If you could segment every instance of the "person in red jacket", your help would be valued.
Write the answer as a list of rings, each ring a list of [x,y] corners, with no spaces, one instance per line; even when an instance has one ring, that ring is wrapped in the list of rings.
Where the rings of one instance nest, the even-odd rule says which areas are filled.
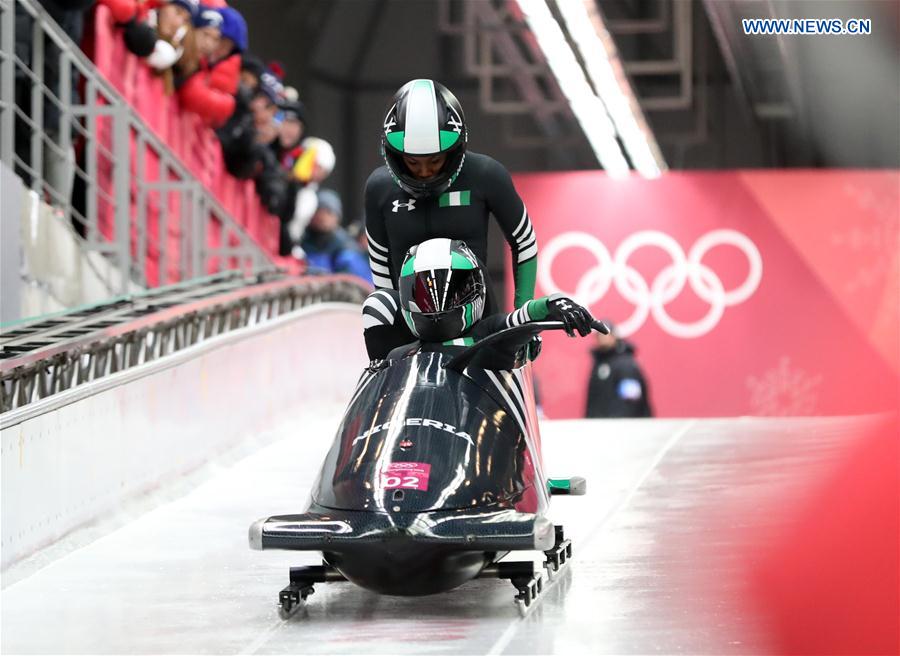
[[[222,16],[217,9],[202,5],[194,19],[193,28],[198,54],[208,62],[213,56],[218,46],[221,36]]]
[[[229,7],[224,7],[218,10],[223,19],[220,31],[220,38],[211,58],[211,73],[210,86],[232,95],[237,93],[241,72],[241,56],[248,48],[248,32],[246,22],[238,11]]]
[[[218,49],[221,36],[221,29],[224,22],[222,15],[218,10],[202,6],[195,20],[194,30],[201,57],[201,64],[199,70],[187,78],[176,83],[180,103],[184,109],[196,113],[209,126],[215,128],[221,127],[233,113],[236,105],[235,94],[240,72],[240,62],[238,58],[233,87],[228,79],[230,76],[226,69],[221,76],[214,76],[214,67],[209,64]]]

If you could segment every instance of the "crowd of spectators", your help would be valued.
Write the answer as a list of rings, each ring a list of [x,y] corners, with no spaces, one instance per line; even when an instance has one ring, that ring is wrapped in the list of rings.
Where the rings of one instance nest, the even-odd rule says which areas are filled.
[[[107,6],[127,48],[163,79],[166,93],[175,94],[182,111],[195,113],[219,138],[227,172],[236,178],[251,180],[264,207],[279,218],[281,226],[279,255],[318,262],[313,268],[333,272],[352,272],[370,279],[368,267],[358,266],[358,256],[319,258],[319,245],[333,253],[337,238],[343,251],[356,249],[361,258],[359,244],[339,228],[341,203],[335,192],[321,188],[337,163],[333,148],[326,140],[309,135],[309,117],[297,91],[284,83],[284,68],[277,62],[266,63],[249,51],[248,27],[242,15],[223,0],[101,0],[96,0],[96,4]],[[57,21],[77,24],[75,30],[66,29],[77,43],[81,40],[84,13],[92,3],[88,0],[39,0]],[[338,225],[331,226],[334,215],[338,218]]]

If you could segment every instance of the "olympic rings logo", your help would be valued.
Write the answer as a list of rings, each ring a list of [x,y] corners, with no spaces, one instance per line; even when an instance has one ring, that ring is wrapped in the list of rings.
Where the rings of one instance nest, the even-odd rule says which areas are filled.
[[[755,244],[745,235],[734,230],[722,229],[709,232],[698,239],[686,255],[677,241],[667,234],[652,230],[636,232],[624,240],[612,256],[602,242],[592,235],[584,232],[565,232],[552,239],[538,257],[538,282],[547,294],[561,292],[589,308],[602,299],[613,284],[620,295],[636,307],[632,315],[616,327],[623,337],[636,333],[651,314],[659,326],[671,336],[687,339],[699,337],[708,333],[718,324],[726,308],[744,302],[757,290],[762,277],[762,258]],[[709,250],[718,246],[736,247],[749,262],[749,271],[743,283],[731,290],[726,290],[718,275],[702,261]],[[582,248],[594,256],[596,265],[583,274],[574,290],[563,290],[553,279],[551,271],[557,255],[570,248]],[[700,320],[688,323],[675,320],[667,312],[666,305],[679,296],[688,283],[695,294],[711,307]],[[672,263],[661,270],[650,284],[628,261],[637,250],[649,247],[660,248],[671,258]]]

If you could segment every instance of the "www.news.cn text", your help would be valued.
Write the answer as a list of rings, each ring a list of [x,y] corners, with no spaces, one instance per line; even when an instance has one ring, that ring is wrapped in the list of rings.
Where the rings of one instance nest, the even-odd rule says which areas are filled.
[[[859,18],[844,20],[836,18],[829,19],[742,19],[742,27],[745,35],[870,35],[872,30],[872,20],[867,18],[863,19]]]

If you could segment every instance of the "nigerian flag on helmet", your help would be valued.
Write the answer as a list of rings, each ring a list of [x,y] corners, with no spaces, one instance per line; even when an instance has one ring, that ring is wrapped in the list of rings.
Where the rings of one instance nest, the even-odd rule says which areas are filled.
[[[424,341],[441,342],[458,338],[468,331],[481,317],[484,309],[485,291],[484,277],[475,255],[462,241],[436,237],[410,249],[402,264],[399,282],[400,304],[403,316],[412,333]]]
[[[430,79],[416,79],[407,83],[395,94],[393,103],[384,118],[382,140],[383,154],[390,173],[400,187],[415,197],[438,195],[446,191],[458,175],[464,160],[467,135],[462,108],[453,94],[442,85]],[[435,157],[441,155],[445,156],[440,173],[426,180],[416,178],[409,170],[404,162],[404,157]]]

